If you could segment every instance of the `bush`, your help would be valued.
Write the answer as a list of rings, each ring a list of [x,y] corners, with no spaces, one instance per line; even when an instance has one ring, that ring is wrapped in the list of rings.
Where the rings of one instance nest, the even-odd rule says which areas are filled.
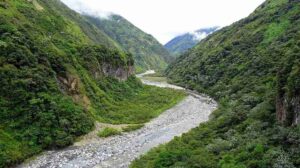
[[[121,129],[125,132],[129,132],[137,130],[145,126],[143,125],[145,124],[137,124],[133,125],[129,125],[124,128]]]
[[[275,168],[296,168],[291,162],[287,154],[283,153],[276,159],[276,160],[273,166]]]
[[[103,130],[99,131],[98,136],[101,137],[105,137],[103,138],[116,135],[120,135],[121,133],[121,131],[117,129],[109,127],[104,128]]]

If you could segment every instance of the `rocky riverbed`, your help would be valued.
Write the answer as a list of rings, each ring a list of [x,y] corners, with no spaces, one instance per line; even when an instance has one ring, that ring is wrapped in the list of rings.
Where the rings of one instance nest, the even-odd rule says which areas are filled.
[[[209,115],[217,108],[217,103],[207,96],[199,95],[188,91],[189,95],[184,100],[148,123],[142,128],[134,132],[124,133],[121,135],[103,139],[93,136],[93,132],[86,136],[90,138],[84,138],[80,141],[72,146],[61,150],[43,152],[43,154],[32,160],[17,167],[40,168],[54,168],[58,167],[67,168],[88,168],[92,167],[107,168],[124,168],[128,167],[131,161],[150,150],[150,149],[159,145],[160,144],[168,142],[176,136],[179,136],[209,119]],[[183,88],[165,83],[142,80],[145,84],[154,85],[160,87],[168,87],[176,89],[183,89]],[[141,77],[144,75],[140,75],[137,77]]]

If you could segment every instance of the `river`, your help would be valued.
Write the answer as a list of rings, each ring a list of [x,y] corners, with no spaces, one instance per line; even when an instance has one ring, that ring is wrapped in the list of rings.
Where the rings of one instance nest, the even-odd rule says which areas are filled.
[[[139,130],[108,138],[103,139],[96,137],[92,140],[83,139],[84,142],[80,142],[76,143],[72,146],[60,150],[48,151],[44,152],[35,158],[17,167],[34,168],[55,168],[59,167],[64,168],[88,168],[92,167],[107,168],[127,168],[132,160],[133,160],[144,154],[152,148],[164,143],[167,143],[175,137],[187,132],[191,129],[208,120],[211,113],[213,111],[217,108],[217,103],[209,97],[188,91],[189,95],[177,105],[166,111],[156,118],[152,120]],[[159,87],[167,87],[175,89],[185,89],[165,82],[150,81],[143,79],[143,75],[155,73],[152,71],[147,71],[146,73],[137,75],[141,79],[144,84],[153,85]]]

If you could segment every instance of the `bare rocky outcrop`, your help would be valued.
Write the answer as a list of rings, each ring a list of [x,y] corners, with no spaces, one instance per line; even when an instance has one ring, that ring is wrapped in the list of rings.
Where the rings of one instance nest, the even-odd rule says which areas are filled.
[[[277,80],[278,85],[276,105],[276,113],[277,119],[278,121],[286,126],[290,126],[297,125],[300,123],[300,92],[299,85],[300,77],[299,79],[300,73],[300,69],[292,71],[292,69],[288,70],[285,69],[278,73],[278,82]]]
[[[73,101],[77,103],[82,104],[85,109],[87,110],[91,103],[90,102],[89,98],[85,95],[80,92],[80,82],[79,78],[74,76],[70,74],[66,74],[63,78],[63,76],[58,76],[58,82],[62,92],[72,97]]]
[[[33,3],[34,7],[39,11],[41,11],[45,9],[35,0],[26,0],[29,2]]]
[[[64,75],[60,75],[57,77],[57,81],[59,85],[62,92],[72,97],[73,101],[77,103],[82,105],[87,111],[91,104],[91,103],[89,99],[82,91],[81,82],[79,77],[70,73],[66,72]],[[95,79],[100,80],[104,77],[112,77],[117,79],[120,81],[124,81],[128,79],[131,75],[134,75],[134,66],[115,66],[111,64],[107,63],[103,63],[101,64],[97,61],[93,64],[95,65],[90,65],[89,70],[92,75]]]
[[[295,96],[297,97],[292,98],[291,103],[291,108],[293,112],[294,116],[293,119],[293,123],[294,125],[298,125],[300,122],[300,95]]]
[[[287,126],[296,125],[298,125],[300,122],[300,95],[298,95],[296,96],[291,98],[285,97],[287,96],[279,97],[277,98],[276,105],[276,110],[277,120],[281,123]]]
[[[278,121],[283,124],[287,117],[287,113],[285,105],[286,105],[286,101],[284,97],[278,96],[276,100],[276,116]]]
[[[107,76],[113,77],[121,81],[127,80],[128,78],[129,77],[134,74],[134,67],[132,66],[115,66],[107,63],[103,63],[101,67],[102,67],[102,71],[106,77]]]
[[[96,60],[93,62],[89,63],[89,65],[86,65],[86,68],[89,69],[90,72],[92,76],[96,79],[100,79],[103,77],[112,77],[117,79],[120,81],[124,81],[128,79],[128,77],[129,77],[135,73],[134,66],[132,65],[126,65],[128,66],[122,65],[114,65],[109,63],[103,62],[105,63],[101,63]]]

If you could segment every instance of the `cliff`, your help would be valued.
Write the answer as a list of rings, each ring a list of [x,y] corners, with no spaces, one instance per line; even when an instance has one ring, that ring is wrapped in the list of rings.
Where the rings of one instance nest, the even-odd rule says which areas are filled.
[[[286,62],[286,66],[282,67],[278,73],[277,78],[277,90],[276,109],[276,113],[277,119],[280,123],[285,125],[288,126],[294,126],[299,124],[300,120],[300,66],[298,62],[293,61],[292,62],[293,58],[290,58],[288,62]]]

